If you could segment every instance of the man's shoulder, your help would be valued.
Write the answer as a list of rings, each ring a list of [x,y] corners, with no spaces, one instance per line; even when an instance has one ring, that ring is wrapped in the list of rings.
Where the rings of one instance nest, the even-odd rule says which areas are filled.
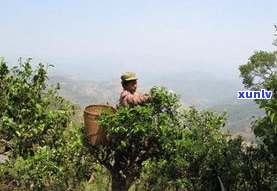
[[[123,90],[120,95],[122,97],[124,97],[131,94],[129,91],[125,90]]]

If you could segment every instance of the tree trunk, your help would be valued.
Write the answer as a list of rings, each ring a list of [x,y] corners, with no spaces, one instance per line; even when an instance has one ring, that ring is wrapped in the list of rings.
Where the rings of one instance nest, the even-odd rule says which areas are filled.
[[[112,191],[128,191],[129,188],[131,186],[127,184],[127,180],[119,175],[120,174],[113,174],[112,177]]]

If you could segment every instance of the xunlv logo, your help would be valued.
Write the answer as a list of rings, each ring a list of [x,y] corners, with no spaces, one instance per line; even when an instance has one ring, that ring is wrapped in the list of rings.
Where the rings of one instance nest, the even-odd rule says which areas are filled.
[[[264,89],[260,90],[262,91],[238,91],[237,98],[238,99],[271,99],[272,95],[272,91],[268,91]]]

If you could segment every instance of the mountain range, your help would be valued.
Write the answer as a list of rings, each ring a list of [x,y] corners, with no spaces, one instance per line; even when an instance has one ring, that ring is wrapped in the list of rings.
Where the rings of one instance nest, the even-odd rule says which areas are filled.
[[[253,140],[253,134],[250,128],[251,122],[263,115],[263,111],[259,109],[253,100],[236,100],[237,92],[244,89],[239,79],[231,78],[228,79],[207,73],[200,72],[188,73],[179,73],[171,74],[155,79],[150,82],[143,82],[143,84],[139,84],[138,91],[142,93],[148,92],[153,86],[163,86],[173,91],[180,96],[183,107],[186,108],[193,105],[202,109],[211,109],[220,112],[227,111],[227,121],[226,130],[235,135],[240,135],[249,140]],[[119,79],[113,79],[100,82],[69,76],[64,76],[54,75],[49,77],[50,82],[52,85],[59,83],[61,88],[59,92],[60,95],[74,102],[79,106],[83,108],[88,105],[93,104],[104,104],[108,103],[115,106],[122,88]]]

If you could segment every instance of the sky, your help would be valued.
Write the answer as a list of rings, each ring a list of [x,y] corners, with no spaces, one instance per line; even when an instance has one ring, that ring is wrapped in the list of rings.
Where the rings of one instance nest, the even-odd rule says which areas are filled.
[[[192,1],[178,0],[143,0],[135,1],[121,0],[107,1],[85,0],[49,0],[45,1],[31,0],[10,0],[1,2],[0,21],[0,55],[10,64],[16,63],[18,58],[33,58],[34,64],[41,62],[53,64],[55,67],[50,70],[55,73],[71,75],[93,80],[107,80],[118,77],[125,71],[133,71],[144,77],[155,76],[159,77],[168,74],[195,71],[200,71],[217,73],[223,76],[238,76],[238,66],[247,63],[249,57],[256,51],[262,50],[271,51],[277,49],[272,44],[275,32],[274,26],[277,22],[277,0],[196,0]]]

